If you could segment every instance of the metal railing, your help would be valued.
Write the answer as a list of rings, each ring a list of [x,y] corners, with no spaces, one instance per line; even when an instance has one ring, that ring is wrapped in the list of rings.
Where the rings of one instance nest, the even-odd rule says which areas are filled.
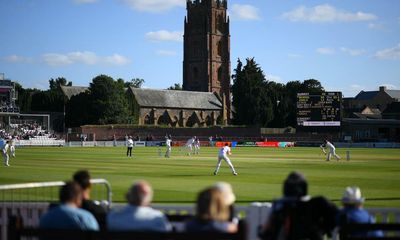
[[[30,226],[34,227],[38,225],[39,221],[41,215],[46,212],[50,204],[59,201],[58,193],[59,191],[59,187],[65,185],[65,182],[59,181],[49,182],[28,183],[18,184],[0,185],[0,227],[1,239],[6,239],[8,222],[10,216],[16,215],[22,217],[26,226]],[[101,202],[101,204],[111,208],[112,200],[112,192],[110,183],[104,179],[91,179],[92,187],[92,198]]]

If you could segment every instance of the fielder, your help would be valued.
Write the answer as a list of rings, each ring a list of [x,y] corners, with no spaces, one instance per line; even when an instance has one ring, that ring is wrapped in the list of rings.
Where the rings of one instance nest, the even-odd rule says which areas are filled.
[[[194,141],[195,141],[193,137],[189,139],[185,145],[185,149],[188,151],[187,155],[191,155],[192,151],[193,151],[193,147]]]
[[[9,157],[8,152],[10,145],[10,141],[5,141],[7,142],[3,145],[2,152],[3,157],[4,161],[4,165],[8,167],[9,165],[10,167],[9,162]]]
[[[166,139],[166,146],[167,150],[166,148],[165,158],[170,158],[170,155],[171,151],[172,141],[170,136],[167,136]]]
[[[216,168],[214,172],[214,175],[217,175],[221,165],[222,161],[224,159],[230,168],[232,172],[232,174],[236,176],[237,174],[237,173],[234,168],[234,167],[231,162],[229,158],[228,159],[228,155],[231,155],[231,148],[230,148],[228,143],[226,143],[224,147],[222,147],[219,151],[218,160]]]
[[[330,161],[332,155],[338,160],[340,160],[340,156],[336,154],[335,150],[336,150],[334,145],[330,142],[327,140],[324,141],[326,142],[319,147],[322,149],[323,153],[327,155],[327,160],[325,161]],[[326,148],[328,148],[329,152],[327,153],[325,149]]]
[[[11,156],[15,158],[15,144],[16,138],[12,138],[10,141],[10,152]]]
[[[194,144],[194,154],[199,154],[200,146],[200,142],[199,138],[195,137],[193,138],[195,138],[194,141],[193,146]]]

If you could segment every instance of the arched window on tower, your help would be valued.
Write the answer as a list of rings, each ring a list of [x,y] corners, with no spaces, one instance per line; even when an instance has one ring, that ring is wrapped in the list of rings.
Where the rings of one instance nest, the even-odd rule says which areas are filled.
[[[217,42],[217,48],[218,56],[222,57],[223,55],[223,45],[221,40]]]
[[[216,28],[219,33],[224,33],[225,20],[223,15],[221,14],[220,13],[217,17],[217,24]]]
[[[223,68],[221,65],[218,69],[217,76],[218,74],[218,80],[219,84],[221,84],[223,76]]]

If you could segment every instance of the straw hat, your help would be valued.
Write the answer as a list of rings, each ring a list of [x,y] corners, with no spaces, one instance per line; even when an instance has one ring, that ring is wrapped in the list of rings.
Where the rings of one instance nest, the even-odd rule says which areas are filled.
[[[232,205],[235,201],[236,199],[232,189],[232,187],[229,183],[223,182],[217,182],[213,187],[222,192],[225,202],[228,205]]]
[[[343,195],[342,199],[342,203],[347,204],[359,204],[364,202],[365,198],[362,197],[360,188],[355,186],[351,187],[347,187],[344,192]]]

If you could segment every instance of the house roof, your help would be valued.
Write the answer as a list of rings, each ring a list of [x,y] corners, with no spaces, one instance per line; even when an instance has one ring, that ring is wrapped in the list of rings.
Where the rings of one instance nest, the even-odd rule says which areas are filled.
[[[380,91],[362,91],[354,97],[356,98],[354,99],[361,100],[369,100],[375,97],[379,92]]]
[[[65,96],[69,99],[73,96],[78,95],[83,92],[87,91],[88,89],[88,87],[74,86],[61,86],[61,88]]]
[[[400,90],[385,90],[386,93],[391,97],[396,99],[400,99]]]
[[[374,98],[379,92],[380,91],[362,91],[354,97],[356,98],[354,99],[361,100],[370,100]],[[392,98],[396,99],[400,99],[400,90],[389,90],[385,89],[384,92],[390,96]]]
[[[175,90],[162,90],[148,89],[132,88],[131,86],[131,90],[134,95],[136,100],[141,107],[171,108],[185,109],[214,110],[222,110],[222,104],[218,97],[214,93],[206,92],[181,91]]]

